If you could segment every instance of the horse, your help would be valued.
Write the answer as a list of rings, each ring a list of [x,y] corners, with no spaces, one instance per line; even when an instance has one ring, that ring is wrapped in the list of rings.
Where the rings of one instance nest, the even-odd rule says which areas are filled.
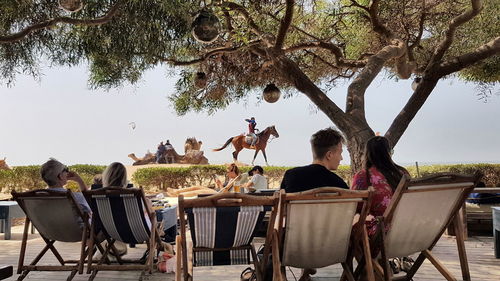
[[[269,165],[267,161],[267,157],[265,151],[266,145],[267,147],[268,140],[271,135],[278,139],[279,135],[274,125],[268,127],[256,135],[259,137],[257,143],[255,144],[255,148],[251,148],[251,144],[248,144],[245,139],[246,137],[245,135],[241,135],[229,138],[226,142],[222,147],[217,149],[213,149],[213,151],[220,151],[227,147],[231,142],[235,149],[236,150],[232,153],[234,161],[237,161],[237,157],[239,153],[243,148],[250,149],[255,149],[255,153],[252,162],[252,166],[259,151],[262,151],[266,164]]]

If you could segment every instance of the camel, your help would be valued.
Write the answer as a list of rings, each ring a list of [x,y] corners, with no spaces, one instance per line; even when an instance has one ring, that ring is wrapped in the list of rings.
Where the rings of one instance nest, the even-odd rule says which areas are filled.
[[[3,160],[0,160],[0,170],[11,170],[11,169],[6,162],[6,158],[5,156]]]
[[[186,153],[191,150],[201,151],[199,150],[201,150],[202,142],[203,141],[197,141],[195,137],[190,137],[192,138],[187,138],[184,147],[185,153]]]
[[[132,158],[134,161],[133,165],[139,165],[152,164],[156,163],[156,159],[155,155],[149,152],[145,154],[146,155],[142,158],[138,158],[134,153],[129,154],[128,157]]]
[[[202,143],[201,141],[197,141],[195,137],[186,139],[184,147],[185,151],[185,155],[179,155],[174,149],[170,149],[165,152],[165,159],[172,159],[171,163],[188,164],[208,164],[208,159],[204,156],[204,152],[200,150]],[[132,158],[134,161],[133,165],[139,165],[152,164],[156,163],[156,158],[154,154],[149,152],[142,158],[136,157],[134,153],[129,154],[128,157]]]

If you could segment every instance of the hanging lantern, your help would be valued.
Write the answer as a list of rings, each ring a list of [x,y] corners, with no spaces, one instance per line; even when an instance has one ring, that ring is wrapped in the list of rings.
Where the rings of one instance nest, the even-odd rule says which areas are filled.
[[[205,88],[205,87],[207,83],[208,79],[207,75],[203,72],[197,72],[194,76],[194,85],[199,88]]]
[[[212,42],[216,40],[219,34],[219,28],[220,24],[218,18],[211,12],[209,10],[203,9],[196,15],[192,23],[192,34],[195,39],[200,42],[207,44]]]
[[[420,83],[421,83],[422,79],[421,77],[416,77],[412,83],[411,86],[412,90],[415,91]]]
[[[263,91],[263,97],[266,102],[271,103],[275,103],[280,97],[281,93],[279,89],[280,88],[277,88],[275,84],[271,83],[272,84],[268,84]]]
[[[80,11],[84,6],[84,1],[82,0],[59,0],[58,2],[60,7],[66,11],[71,13]]]

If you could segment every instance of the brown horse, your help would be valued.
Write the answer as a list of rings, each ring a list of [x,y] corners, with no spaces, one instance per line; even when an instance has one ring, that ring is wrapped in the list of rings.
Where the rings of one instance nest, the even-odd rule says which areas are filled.
[[[252,162],[252,166],[259,151],[261,151],[265,159],[267,165],[268,165],[267,158],[265,151],[269,138],[272,134],[276,138],[280,137],[275,127],[276,126],[269,126],[261,132],[257,134],[258,139],[255,145],[255,148],[251,148],[249,144],[245,141],[246,135],[241,135],[229,138],[226,142],[221,148],[215,149],[212,151],[220,151],[227,147],[231,142],[236,150],[232,153],[234,161],[237,161],[237,157],[239,153],[243,148],[250,149],[255,149],[255,153]]]

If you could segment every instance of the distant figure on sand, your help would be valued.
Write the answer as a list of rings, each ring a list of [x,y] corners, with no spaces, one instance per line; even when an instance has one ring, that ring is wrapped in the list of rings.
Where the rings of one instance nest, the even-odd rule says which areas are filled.
[[[174,150],[173,146],[171,145],[169,140],[167,140],[165,144],[165,153],[166,161],[169,165],[170,164],[175,162],[175,155],[173,154]]]
[[[158,164],[166,162],[164,160],[166,150],[166,146],[162,143],[164,142],[160,142],[160,143],[157,148],[157,151],[155,155],[156,159],[156,163]]]

